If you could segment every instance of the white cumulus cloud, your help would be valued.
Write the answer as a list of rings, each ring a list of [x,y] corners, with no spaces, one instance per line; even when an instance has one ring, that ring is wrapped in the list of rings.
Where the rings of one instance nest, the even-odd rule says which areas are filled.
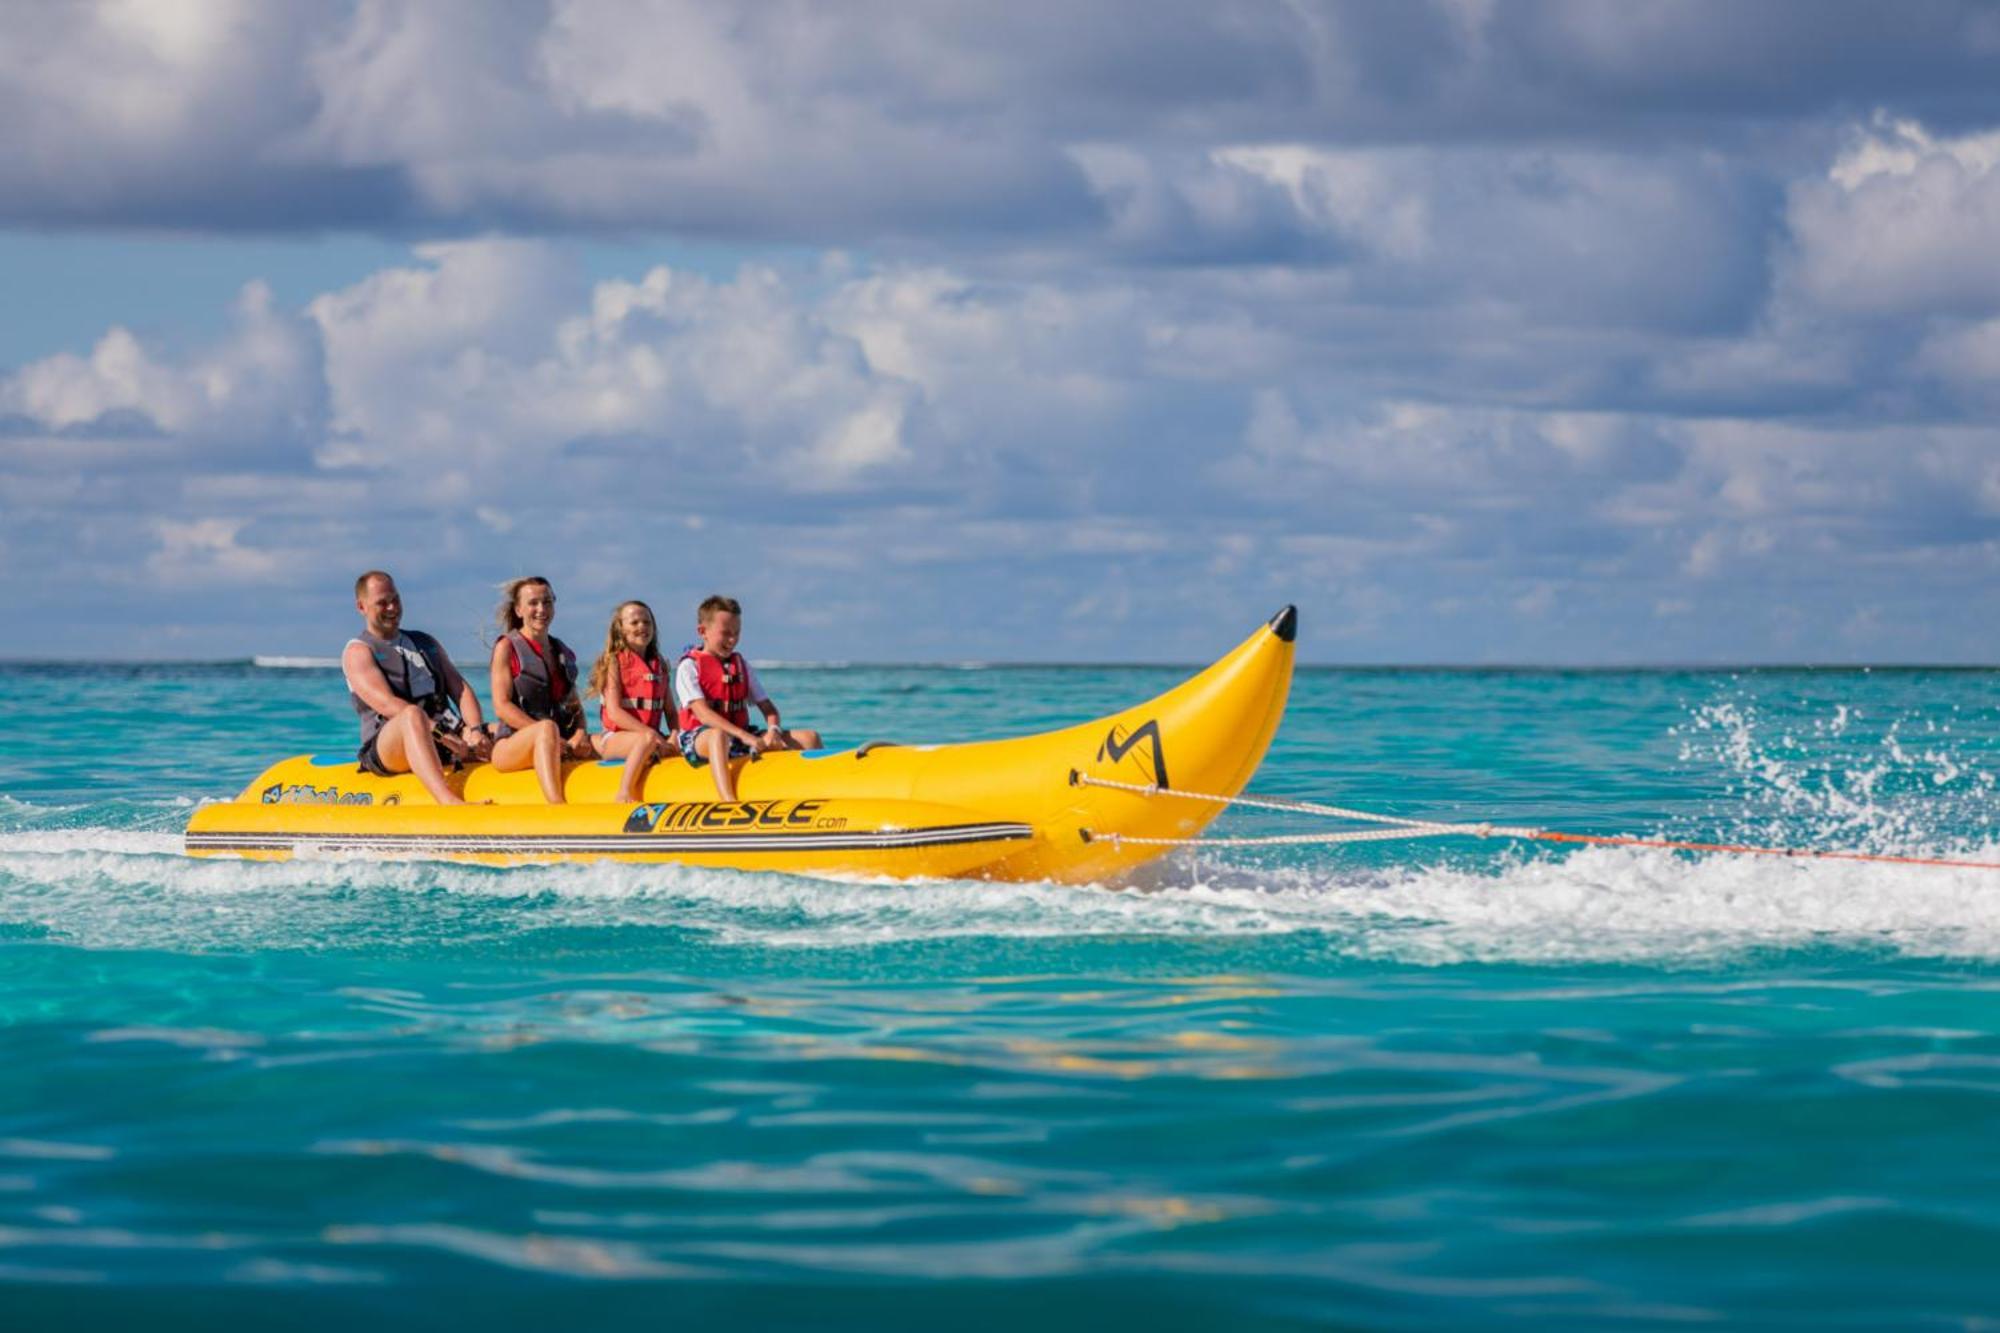
[[[1803,181],[1792,190],[1787,217],[1797,249],[1795,278],[1805,296],[1823,308],[1860,314],[1985,313],[2000,309],[2000,267],[1992,259],[2000,238],[2000,131],[1938,138],[1913,121],[1879,123],[1830,166],[1822,179]]]

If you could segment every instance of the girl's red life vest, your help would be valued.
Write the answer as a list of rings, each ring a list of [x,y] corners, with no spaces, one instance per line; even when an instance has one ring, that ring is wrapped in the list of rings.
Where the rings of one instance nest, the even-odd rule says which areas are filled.
[[[669,714],[671,698],[669,673],[655,650],[642,657],[628,649],[619,649],[617,679],[606,684],[607,695],[616,689],[618,705],[636,717],[645,727],[657,730]],[[617,729],[606,708],[600,705],[600,723],[607,732]]]
[[[748,667],[740,653],[733,653],[726,659],[719,659],[702,648],[696,647],[689,650],[681,660],[692,660],[697,664],[702,697],[709,705],[735,726],[748,728],[749,723],[748,703],[750,690]],[[678,725],[681,730],[688,731],[703,725],[693,711],[693,700],[687,700],[679,710]]]
[[[555,670],[541,647],[517,630],[505,636],[510,648],[512,675],[511,696],[516,706],[536,721],[553,718],[562,734],[570,735],[583,725],[582,709],[575,696],[577,665],[575,655],[569,647],[553,635],[548,638],[548,647],[554,651]]]

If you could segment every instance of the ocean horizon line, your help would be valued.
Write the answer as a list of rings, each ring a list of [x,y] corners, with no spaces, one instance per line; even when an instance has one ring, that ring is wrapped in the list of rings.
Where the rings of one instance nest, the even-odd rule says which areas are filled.
[[[1484,674],[1538,674],[1615,673],[1664,674],[1687,672],[1987,672],[2000,670],[2000,662],[1716,660],[1619,661],[1592,663],[1513,661],[1490,662],[1300,661],[1294,667],[1301,672]],[[1198,670],[1211,664],[1207,661],[1147,659],[1115,660],[949,659],[917,660],[751,658],[756,668],[776,670]],[[287,654],[259,654],[224,658],[124,658],[0,656],[0,670],[80,668],[247,668],[267,670],[339,670],[338,658]],[[453,665],[465,672],[469,664],[453,657]],[[471,669],[484,669],[484,661],[470,663]]]

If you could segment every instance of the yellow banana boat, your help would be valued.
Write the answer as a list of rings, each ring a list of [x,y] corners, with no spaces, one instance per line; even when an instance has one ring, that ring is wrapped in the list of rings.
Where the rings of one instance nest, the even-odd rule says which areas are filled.
[[[623,761],[570,765],[564,772],[565,805],[545,804],[532,772],[500,773],[482,763],[450,775],[453,786],[477,806],[438,806],[413,776],[377,777],[350,761],[298,756],[272,765],[235,799],[198,808],[185,832],[188,853],[272,859],[333,853],[427,857],[495,864],[580,860],[671,862],[749,870],[1081,883],[1109,881],[1165,850],[1130,838],[1193,838],[1219,811],[1220,805],[1089,785],[1079,777],[1231,796],[1243,790],[1265,754],[1286,706],[1293,664],[1296,611],[1289,606],[1207,670],[1148,702],[1096,721],[1033,736],[965,744],[905,746],[879,742],[840,752],[780,752],[737,762],[737,802],[718,802],[709,773],[670,758],[648,773],[642,804],[613,802]]]

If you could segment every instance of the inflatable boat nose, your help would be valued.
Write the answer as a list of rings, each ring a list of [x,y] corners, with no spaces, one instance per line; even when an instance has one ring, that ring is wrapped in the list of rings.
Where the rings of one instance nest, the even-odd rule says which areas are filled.
[[[1295,640],[1297,624],[1297,611],[1295,605],[1287,605],[1272,617],[1268,623],[1269,628],[1282,641],[1290,643]]]

